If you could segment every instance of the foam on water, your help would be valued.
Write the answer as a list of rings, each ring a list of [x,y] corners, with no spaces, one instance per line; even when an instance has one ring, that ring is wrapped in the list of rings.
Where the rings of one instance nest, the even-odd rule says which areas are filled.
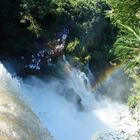
[[[79,111],[77,108],[76,104],[74,104],[62,96],[57,93],[62,90],[63,90],[63,85],[61,85],[59,81],[52,82],[48,83],[40,82],[42,81],[32,80],[37,82],[37,83],[33,85],[28,85],[28,89],[26,89],[24,97],[27,97],[30,93],[30,103],[34,111],[40,118],[44,124],[50,131],[53,135],[55,140],[90,140],[93,134],[94,133],[103,130],[108,127],[91,111],[90,112],[86,111]],[[37,87],[39,84],[39,88]]]
[[[36,77],[28,79],[27,83],[31,84],[22,83],[22,87],[25,99],[30,105],[34,111],[41,120],[46,127],[50,130],[53,135],[55,140],[91,140],[94,134],[100,132],[114,129],[114,123],[115,123],[118,110],[120,111],[121,106],[117,103],[112,104],[111,100],[105,99],[102,101],[97,101],[94,96],[94,93],[91,92],[90,87],[89,81],[86,75],[82,72],[76,69],[71,67],[67,61],[61,66],[63,66],[67,72],[65,72],[69,75],[65,75],[65,80],[55,79],[47,80],[47,82],[39,80]],[[85,109],[79,109],[79,104]],[[70,90],[72,92],[69,92],[69,88]]]
[[[89,81],[86,75],[82,72],[78,70],[71,67],[68,63],[64,63],[63,67],[68,71],[68,75],[65,75],[65,79],[62,80],[54,78],[44,80],[44,81],[38,79],[34,77],[30,78],[23,82],[21,79],[19,82],[16,78],[12,78],[10,74],[5,69],[1,63],[0,66],[0,121],[1,125],[0,129],[1,131],[0,136],[16,139],[24,140],[50,140],[51,138],[47,130],[45,130],[40,123],[40,120],[44,126],[49,129],[55,140],[91,140],[95,134],[109,130],[115,130],[115,124],[118,113],[124,111],[128,112],[127,106],[113,102],[109,99],[105,98],[99,101],[95,99],[95,95],[91,92],[90,87]],[[106,140],[112,140],[111,138]],[[6,114],[6,116],[2,116]]]

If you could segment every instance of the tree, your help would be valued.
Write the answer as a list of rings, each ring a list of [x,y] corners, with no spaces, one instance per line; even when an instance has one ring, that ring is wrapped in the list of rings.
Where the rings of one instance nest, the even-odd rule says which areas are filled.
[[[111,10],[107,12],[107,15],[112,21],[120,30],[118,37],[114,45],[113,52],[117,55],[119,60],[125,65],[125,69],[129,74],[129,76],[133,77],[135,80],[134,89],[133,87],[132,94],[133,96],[129,98],[129,103],[131,107],[134,107],[139,103],[140,91],[139,85],[140,81],[139,74],[140,76],[140,27],[139,23],[140,15],[140,8],[139,10],[140,5],[140,1],[138,0],[125,0],[123,1],[119,0],[117,1],[113,0],[109,0],[108,2],[110,5],[112,9]]]
[[[113,0],[109,0],[107,1],[111,7],[111,9],[108,14],[109,14],[110,17],[113,22],[113,23],[117,23],[117,21],[121,22],[123,24],[131,27],[138,26],[139,24],[139,17],[138,19],[140,10],[139,8],[140,6],[140,1],[138,0],[116,0],[118,1]]]

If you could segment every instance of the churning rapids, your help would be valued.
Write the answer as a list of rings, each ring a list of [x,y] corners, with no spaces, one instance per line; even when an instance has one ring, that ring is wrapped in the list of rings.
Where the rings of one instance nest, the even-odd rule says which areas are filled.
[[[59,140],[92,140],[93,136],[101,132],[105,132],[109,130],[115,129],[115,123],[118,110],[124,109],[126,107],[124,105],[120,105],[116,102],[113,104],[109,98],[96,99],[95,94],[91,92],[91,89],[88,78],[84,73],[80,71],[70,67],[68,63],[62,64],[65,69],[66,73],[63,79],[53,78],[47,78],[44,80],[40,80],[35,77],[29,78],[24,82],[20,79],[14,78],[8,73],[4,66],[0,62],[0,140]]]

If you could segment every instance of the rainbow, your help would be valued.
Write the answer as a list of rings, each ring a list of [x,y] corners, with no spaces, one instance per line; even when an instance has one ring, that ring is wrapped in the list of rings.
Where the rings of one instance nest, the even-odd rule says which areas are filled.
[[[105,68],[104,69],[100,74],[100,76],[96,79],[94,83],[91,83],[91,90],[94,91],[104,82],[113,75],[115,71],[116,71],[122,67],[122,64],[118,64],[116,65],[112,65]]]
[[[101,73],[100,72],[100,76],[97,77],[95,81],[90,81],[91,85],[90,84],[91,90],[92,91],[94,91],[92,92],[96,91],[97,88],[100,87],[101,84],[103,83],[109,78],[119,69],[124,65],[120,63],[116,64],[115,62],[115,64],[111,64],[111,65],[103,69]],[[63,69],[65,74],[69,77],[71,74],[73,68],[72,67],[69,63],[69,62],[66,61],[65,64],[63,62]]]

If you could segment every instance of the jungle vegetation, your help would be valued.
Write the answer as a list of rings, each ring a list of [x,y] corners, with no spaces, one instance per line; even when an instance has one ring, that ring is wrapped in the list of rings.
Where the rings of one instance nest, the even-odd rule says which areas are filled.
[[[111,60],[114,56],[109,51],[115,39],[116,34],[116,30],[110,22],[109,18],[105,17],[105,10],[109,10],[110,8],[105,1],[79,0],[26,0],[6,0],[0,2],[0,15],[1,19],[0,24],[0,37],[0,44],[1,58],[6,57],[12,57],[28,56],[40,49],[42,45],[40,44],[45,44],[46,49],[49,46],[48,43],[54,44],[56,38],[56,34],[63,28],[69,28],[70,32],[66,45],[65,54],[71,56],[75,61],[79,61],[85,64],[90,59],[93,64],[95,62],[101,65],[105,64]],[[102,64],[100,63],[102,60]]]

